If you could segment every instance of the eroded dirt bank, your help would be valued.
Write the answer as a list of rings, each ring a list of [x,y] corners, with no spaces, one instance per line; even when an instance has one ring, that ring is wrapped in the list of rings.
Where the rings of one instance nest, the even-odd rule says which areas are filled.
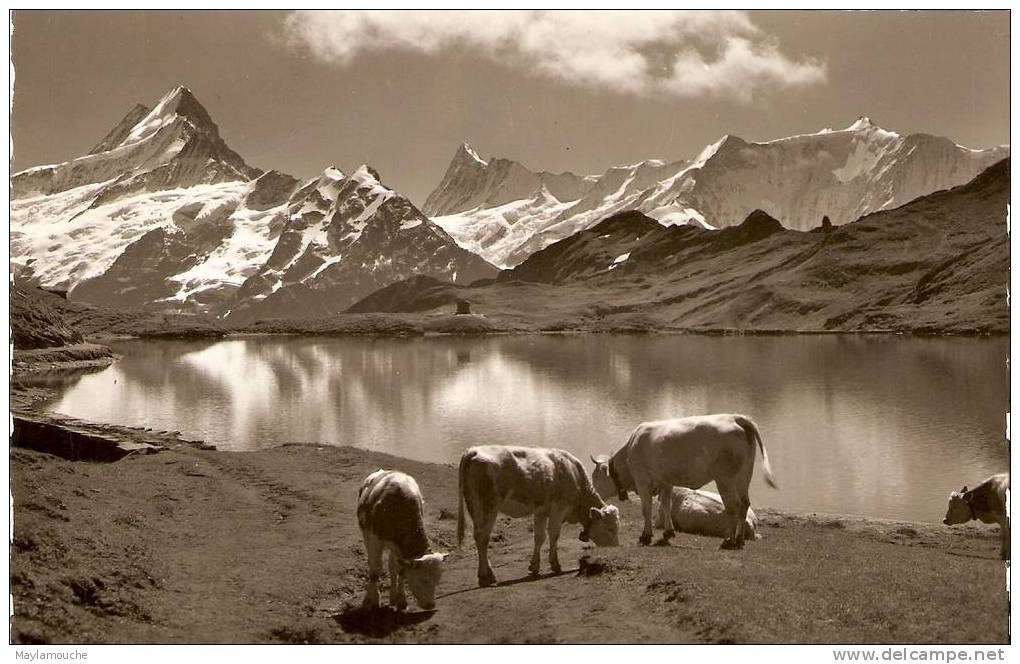
[[[578,526],[565,527],[561,545],[564,574],[528,579],[529,521],[501,519],[493,545],[493,562],[501,587],[477,589],[474,546],[469,537],[462,551],[455,550],[456,478],[453,466],[426,464],[350,448],[296,445],[249,453],[217,452],[174,441],[170,434],[158,454],[131,454],[116,463],[73,462],[33,450],[12,448],[10,455],[15,521],[11,563],[14,642],[160,643],[337,642],[377,641],[429,643],[618,642],[1006,642],[1007,600],[995,529],[899,523],[828,516],[792,515],[760,510],[764,538],[740,552],[719,551],[716,539],[681,534],[670,547],[638,547],[639,511],[636,502],[623,504],[623,548],[590,550],[576,539]],[[356,491],[365,475],[382,466],[413,473],[425,493],[427,526],[435,550],[451,550],[436,612],[380,615],[370,622],[346,608],[359,604],[365,581],[365,562],[354,510]],[[579,575],[577,562],[585,553],[596,558]]]

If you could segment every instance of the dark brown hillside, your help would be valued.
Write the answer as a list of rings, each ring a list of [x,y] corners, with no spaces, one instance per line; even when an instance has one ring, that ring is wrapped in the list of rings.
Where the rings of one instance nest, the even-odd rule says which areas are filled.
[[[416,275],[407,279],[396,282],[374,292],[348,309],[346,313],[362,313],[384,311],[425,311],[448,305],[452,306],[457,299],[457,293],[463,288],[426,275]]]
[[[63,298],[32,287],[12,282],[10,293],[10,321],[11,343],[18,349],[29,349],[80,343],[83,341],[81,333],[72,326],[55,303]]]
[[[517,267],[503,275],[505,279],[546,283],[561,283],[569,280],[594,276],[608,269],[617,256],[676,237],[687,237],[702,231],[685,227],[664,227],[653,219],[637,211],[628,211],[610,217],[596,225],[538,251]]]

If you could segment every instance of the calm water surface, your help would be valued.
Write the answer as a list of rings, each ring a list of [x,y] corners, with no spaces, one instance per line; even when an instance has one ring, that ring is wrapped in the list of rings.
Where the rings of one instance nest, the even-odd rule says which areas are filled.
[[[66,387],[51,408],[82,419],[172,430],[235,451],[255,450],[291,441],[351,445],[426,461],[454,462],[465,447],[485,443],[562,447],[582,458],[618,449],[639,421],[717,412],[743,412],[759,423],[781,490],[766,488],[757,469],[751,495],[753,505],[939,522],[948,492],[1009,467],[1004,428],[1008,397],[1007,339],[920,339],[896,337],[656,337],[599,335],[579,337],[521,337],[391,340],[279,337],[246,338],[212,342],[176,341],[118,343],[115,349],[124,359],[99,373],[61,380]]]

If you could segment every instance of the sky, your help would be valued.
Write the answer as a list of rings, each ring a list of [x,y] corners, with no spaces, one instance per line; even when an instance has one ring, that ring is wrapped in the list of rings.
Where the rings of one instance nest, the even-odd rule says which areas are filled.
[[[850,125],[860,114],[899,134],[923,132],[946,136],[965,146],[980,148],[1009,142],[1009,12],[666,11],[662,12],[291,12],[163,11],[15,11],[12,53],[16,86],[11,126],[14,149],[12,171],[84,155],[138,102],[151,107],[173,86],[185,84],[209,111],[225,141],[251,165],[308,179],[332,164],[349,173],[363,163],[372,165],[386,183],[420,205],[436,186],[460,143],[468,142],[480,155],[512,158],[535,170],[600,173],[609,167],[650,159],[687,160],[726,133],[760,141]]]

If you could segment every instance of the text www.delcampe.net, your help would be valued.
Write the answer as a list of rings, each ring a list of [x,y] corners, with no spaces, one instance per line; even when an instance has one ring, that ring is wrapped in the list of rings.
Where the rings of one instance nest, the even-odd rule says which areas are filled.
[[[871,648],[843,649],[833,650],[834,661],[916,662],[921,661],[948,662],[962,662],[1005,661],[1005,650],[1001,648],[997,649],[968,649],[891,647],[883,649]]]

